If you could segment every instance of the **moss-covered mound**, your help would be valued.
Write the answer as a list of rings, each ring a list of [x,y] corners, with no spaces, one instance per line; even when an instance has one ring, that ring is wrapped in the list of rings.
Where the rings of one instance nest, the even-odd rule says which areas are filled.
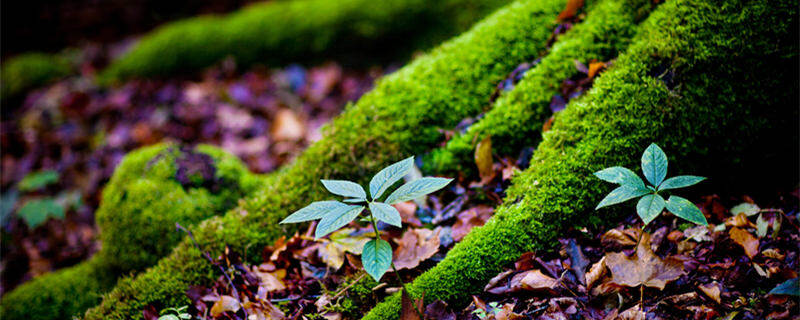
[[[39,53],[28,53],[7,60],[0,67],[0,101],[6,101],[19,95],[32,88],[42,85],[59,78],[69,75],[72,71],[72,67],[69,61],[63,55]]]
[[[569,227],[587,225],[631,208],[594,211],[594,207],[611,188],[592,176],[592,172],[613,165],[636,166],[637,156],[652,141],[662,146],[670,157],[670,173],[697,173],[708,177],[718,191],[762,181],[774,185],[796,183],[798,98],[795,90],[798,86],[798,6],[792,1],[730,1],[676,0],[665,3],[648,19],[636,41],[608,72],[598,79],[588,95],[570,104],[564,112],[557,115],[554,125],[536,151],[529,170],[515,178],[505,203],[485,226],[475,229],[436,266],[416,279],[410,287],[413,294],[425,296],[426,301],[441,299],[459,306],[466,302],[470,294],[481,290],[487,281],[526,251],[539,251],[551,248],[558,233]],[[364,319],[395,319],[399,313],[401,299],[396,295],[372,310]]]
[[[548,1],[520,1],[499,11],[463,35],[447,43],[379,82],[374,90],[350,107],[325,130],[325,137],[310,147],[294,164],[269,178],[264,188],[223,217],[210,219],[194,229],[195,236],[203,248],[215,255],[227,245],[253,260],[258,259],[261,248],[267,245],[296,225],[286,226],[276,224],[282,218],[311,201],[328,197],[317,181],[321,178],[348,178],[362,181],[387,164],[413,154],[418,154],[435,146],[443,138],[438,127],[449,128],[455,126],[462,118],[477,115],[493,93],[495,85],[519,64],[536,58],[543,51],[555,25],[555,19],[565,4],[564,0]],[[184,240],[169,257],[161,260],[154,268],[136,277],[123,280],[104,300],[103,304],[89,311],[87,319],[124,319],[141,317],[141,309],[150,304],[160,307],[186,304],[185,291],[189,285],[208,283],[218,277],[188,240]]]
[[[0,319],[70,319],[99,302],[101,295],[111,289],[119,276],[144,269],[168,253],[185,234],[176,230],[176,223],[188,226],[233,207],[238,199],[254,189],[259,180],[258,176],[250,174],[239,160],[214,147],[200,146],[194,149],[185,149],[169,143],[141,149],[126,156],[104,190],[100,208],[96,214],[103,248],[88,261],[72,267],[39,277],[23,285],[4,296],[0,305]]]
[[[405,56],[413,50],[428,47],[467,28],[473,23],[509,0],[448,0],[444,1],[402,0],[385,1],[353,0],[334,1],[322,0],[293,0],[257,4],[225,16],[206,16],[170,23],[145,36],[130,52],[107,68],[101,76],[102,82],[131,77],[160,76],[198,70],[232,56],[240,67],[256,63],[278,65],[295,62],[310,62],[334,58],[346,63],[359,63],[385,61]]]

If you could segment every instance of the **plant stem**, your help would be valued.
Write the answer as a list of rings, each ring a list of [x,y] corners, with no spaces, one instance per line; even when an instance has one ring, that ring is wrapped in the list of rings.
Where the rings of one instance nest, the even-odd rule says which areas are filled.
[[[407,296],[407,297],[411,302],[414,310],[418,315],[420,319],[424,319],[424,316],[421,311],[417,308],[413,298],[411,296],[405,284],[400,276],[395,264],[391,260],[391,266],[395,274],[397,279],[401,286],[402,286],[403,290],[402,294]],[[381,239],[379,230],[377,227],[376,221],[370,209],[369,214],[370,220],[376,235],[376,240]]]

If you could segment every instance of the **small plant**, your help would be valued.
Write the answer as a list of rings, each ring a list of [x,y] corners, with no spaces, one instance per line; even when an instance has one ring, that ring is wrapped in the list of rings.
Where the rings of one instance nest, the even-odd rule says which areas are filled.
[[[646,185],[643,180],[632,171],[623,167],[610,167],[593,174],[604,181],[620,184],[620,186],[609,193],[598,205],[596,209],[624,202],[636,198],[641,197],[636,206],[637,213],[646,225],[657,217],[665,208],[670,212],[681,218],[700,225],[709,225],[699,208],[686,199],[672,194],[667,201],[660,195],[663,191],[687,187],[703,181],[705,177],[686,175],[673,177],[665,180],[667,172],[668,160],[662,149],[653,143],[642,154],[641,167],[645,177],[651,185]]]
[[[331,200],[314,202],[292,214],[279,223],[296,223],[320,219],[315,231],[315,237],[320,238],[348,224],[360,215],[368,205],[369,213],[365,219],[372,224],[375,234],[375,239],[369,241],[364,244],[362,252],[362,263],[367,273],[377,281],[392,267],[397,272],[392,261],[392,252],[391,245],[386,241],[381,239],[377,224],[378,220],[397,227],[401,227],[401,216],[393,204],[411,200],[438,190],[449,184],[453,180],[446,178],[424,177],[406,183],[395,190],[382,202],[377,201],[393,185],[411,171],[413,164],[413,156],[384,168],[373,177],[369,183],[370,197],[358,183],[345,180],[320,180],[325,188],[332,193],[346,198],[343,202]]]
[[[161,315],[157,320],[187,320],[192,318],[190,314],[186,312],[187,306],[183,306],[178,308],[166,308],[161,311]]]
[[[488,319],[490,314],[495,316],[500,313],[499,312],[500,310],[498,302],[490,302],[487,306],[487,310],[485,310],[481,308],[477,308],[471,312],[474,314],[481,320]]]

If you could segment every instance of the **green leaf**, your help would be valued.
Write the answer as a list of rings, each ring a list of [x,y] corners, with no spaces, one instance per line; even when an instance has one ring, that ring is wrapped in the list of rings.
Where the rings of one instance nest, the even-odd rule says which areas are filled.
[[[385,202],[389,204],[394,204],[414,199],[421,196],[434,192],[444,187],[454,179],[444,178],[425,177],[406,183],[389,195]]]
[[[800,296],[800,278],[793,278],[795,279],[790,279],[780,284],[771,290],[769,294],[779,295],[783,295]]]
[[[281,224],[288,223],[296,223],[314,220],[323,218],[327,213],[335,210],[348,207],[346,204],[336,201],[317,201],[319,202],[314,202],[307,206],[297,211],[296,211],[280,222]]]
[[[611,191],[596,207],[596,210],[604,207],[624,202],[631,199],[650,193],[652,191],[645,189],[635,189],[628,186],[621,186]]]
[[[730,211],[731,215],[735,216],[739,214],[739,213],[743,213],[748,216],[752,216],[759,213],[761,209],[760,208],[760,207],[754,204],[750,203],[742,203],[738,205],[737,205],[730,209]]]
[[[412,169],[414,160],[413,156],[393,164],[379,171],[371,180],[369,184],[370,193],[373,201],[374,200],[378,199],[387,189],[406,175]]]
[[[330,192],[337,195],[354,198],[362,199],[366,199],[366,193],[362,187],[356,183],[350,181],[344,180],[321,180],[326,189]]]
[[[756,224],[756,231],[759,238],[762,238],[766,236],[768,229],[769,224],[768,223],[764,218],[763,220],[763,214],[760,214],[757,219]]]
[[[667,173],[668,161],[666,156],[661,148],[654,143],[652,143],[644,152],[642,156],[641,163],[642,170],[647,180],[656,187],[658,187],[664,179]]]
[[[638,202],[636,207],[637,213],[646,225],[658,216],[663,210],[665,206],[665,201],[660,195],[654,194],[649,194],[642,197]]]
[[[168,315],[164,315],[159,317],[157,320],[180,320],[180,318],[179,317],[175,315],[170,314]]]
[[[366,199],[362,198],[351,198],[347,199],[342,200],[347,203],[353,203],[366,202]]]
[[[22,218],[31,229],[34,229],[52,217],[59,218],[64,218],[64,208],[60,206],[57,202],[50,198],[43,199],[36,199],[27,201],[19,210],[17,214]]]
[[[0,195],[0,226],[5,226],[6,222],[10,218],[17,201],[19,194],[17,190],[12,188],[12,189]]]
[[[330,233],[348,224],[358,216],[365,207],[356,205],[345,205],[348,207],[339,208],[326,214],[320,221],[315,230],[315,238],[321,238]]]
[[[684,198],[672,195],[668,200],[666,204],[667,210],[679,217],[699,225],[708,225],[707,221],[698,207],[696,206],[690,201]]]
[[[706,179],[705,177],[686,175],[681,176],[677,176],[667,179],[661,183],[658,188],[659,191],[662,190],[682,188],[690,186],[698,183]]]
[[[380,281],[380,279],[391,266],[392,258],[392,250],[390,245],[388,242],[378,238],[378,239],[371,240],[365,244],[362,253],[362,264],[367,273],[377,281]]]
[[[390,205],[384,203],[376,202],[370,202],[369,205],[370,210],[376,219],[385,222],[389,224],[397,227],[401,227],[401,217],[397,209]]]
[[[19,182],[18,187],[19,190],[25,192],[39,189],[46,186],[57,182],[59,178],[58,172],[51,170],[46,170],[27,174],[23,179]]]
[[[617,166],[618,167],[610,167],[594,173],[594,175],[603,180],[608,182],[615,183],[622,185],[626,185],[636,189],[644,189],[645,185],[643,181],[632,171],[626,168]]]

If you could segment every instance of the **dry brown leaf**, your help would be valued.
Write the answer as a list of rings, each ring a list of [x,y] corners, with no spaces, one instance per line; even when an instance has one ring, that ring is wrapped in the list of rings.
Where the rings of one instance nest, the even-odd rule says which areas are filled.
[[[421,227],[422,225],[421,221],[416,217],[417,204],[413,201],[407,201],[399,203],[393,205],[398,211],[401,217],[401,221],[405,224],[411,225],[415,227]]]
[[[358,235],[354,235],[355,229],[351,228],[346,228],[336,231],[329,236],[330,240],[323,245],[319,246],[317,253],[320,259],[333,269],[337,270],[343,265],[345,257],[345,253],[349,252],[357,255],[361,254],[364,244],[370,240],[371,238],[364,234]]]
[[[636,244],[636,238],[630,236],[629,234],[618,229],[611,229],[601,236],[601,241],[604,246],[617,246],[621,247],[632,246]]]
[[[219,300],[215,302],[210,310],[211,315],[215,317],[219,316],[225,312],[236,312],[240,309],[240,304],[238,300],[233,297],[226,295],[222,295]]]
[[[616,319],[623,320],[645,320],[645,313],[640,309],[640,305],[637,304],[621,313],[619,315]]]
[[[492,146],[491,136],[487,136],[477,144],[474,156],[481,180],[481,183],[486,183],[490,181],[494,177],[496,173],[493,169]]]
[[[399,269],[411,269],[419,265],[419,263],[431,257],[439,251],[439,228],[434,230],[424,229],[408,229],[399,240],[395,239],[398,246],[394,253],[395,261],[394,259],[395,266]]]
[[[591,289],[594,283],[596,283],[599,279],[605,275],[607,269],[606,266],[606,257],[602,257],[599,261],[592,265],[588,273],[585,274],[585,279],[587,290]]]
[[[716,302],[716,303],[721,304],[721,290],[719,284],[715,281],[707,284],[703,284],[697,287],[704,293],[704,294]]]
[[[576,15],[578,10],[584,6],[584,0],[568,0],[565,9],[558,15],[557,20],[563,20],[570,19]]]
[[[280,269],[273,271],[266,271],[269,269],[258,266],[253,266],[252,271],[259,279],[259,286],[264,288],[267,292],[277,291],[282,290],[286,288],[284,282],[282,281],[286,275],[286,269]]]
[[[590,63],[588,67],[588,78],[594,78],[602,69],[606,67],[606,64],[603,62],[590,62]]]
[[[555,119],[554,116],[552,116],[546,120],[542,127],[542,133],[549,131],[552,127],[553,123]]]
[[[743,213],[740,213],[737,215],[729,218],[724,222],[726,226],[731,227],[751,227],[755,228],[755,224],[749,221],[747,216]]]
[[[783,261],[785,259],[785,255],[780,253],[779,249],[773,248],[763,250],[762,255],[765,257],[779,260]]]
[[[462,212],[458,214],[456,223],[452,227],[451,235],[454,241],[459,241],[474,227],[482,226],[493,214],[494,210],[492,207],[484,205],[480,205]]]
[[[422,298],[418,299],[412,299],[412,297],[404,291],[402,291],[401,298],[401,309],[400,320],[422,320],[419,315],[424,311],[424,303]]]
[[[292,110],[286,109],[281,109],[276,115],[272,125],[271,134],[273,140],[278,141],[295,141],[301,139],[305,134],[305,125],[297,115]]]
[[[742,229],[734,227],[730,229],[729,234],[730,238],[744,249],[746,255],[751,259],[758,254],[758,250],[759,242],[757,238],[756,238],[748,232]]]
[[[527,271],[514,276],[512,279],[512,288],[517,286],[517,280],[521,289],[532,291],[552,291],[558,284],[558,280],[543,274],[539,269]]]
[[[510,303],[506,303],[497,312],[494,317],[495,320],[511,320],[524,319],[523,315],[513,312],[514,307],[515,309],[515,304]]]
[[[641,285],[656,288],[663,290],[666,284],[679,278],[683,273],[683,265],[681,261],[672,257],[666,259],[662,259],[655,255],[650,247],[650,235],[645,232],[633,256],[629,257],[622,253],[610,253],[606,255],[606,264],[610,269],[612,276],[612,282],[618,285],[630,287],[637,287]]]

